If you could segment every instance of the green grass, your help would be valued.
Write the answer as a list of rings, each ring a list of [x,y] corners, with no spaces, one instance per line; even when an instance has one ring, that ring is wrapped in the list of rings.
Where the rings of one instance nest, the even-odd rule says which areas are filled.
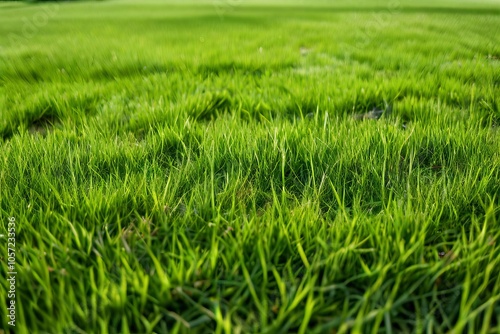
[[[8,2],[0,4],[0,208],[1,305],[7,305],[7,218],[16,218],[16,333],[293,333],[443,332],[500,333],[500,3],[496,1],[402,1],[389,12],[390,1],[366,1],[354,3],[318,1],[314,3],[216,2],[105,1],[40,5]],[[387,104],[394,108],[379,120],[356,121],[352,116]],[[25,25],[47,8],[47,21],[33,30]],[[13,332],[2,308],[0,324],[6,333]]]

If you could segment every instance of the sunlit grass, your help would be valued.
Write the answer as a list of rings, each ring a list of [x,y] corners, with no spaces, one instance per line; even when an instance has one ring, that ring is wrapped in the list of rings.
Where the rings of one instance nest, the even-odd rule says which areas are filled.
[[[23,25],[45,7],[38,5],[3,3],[0,10],[0,216],[5,229],[10,216],[17,220],[17,333],[109,332],[114,333],[219,332],[234,333],[461,332],[498,333],[500,328],[500,246],[499,241],[500,117],[500,17],[495,2],[429,2],[418,5],[401,2],[397,10],[388,13],[385,1],[327,4],[318,0],[314,6],[226,2],[218,9],[209,2],[202,5],[157,2],[106,1],[57,4],[51,17],[28,38],[22,34]],[[392,106],[379,120],[358,120],[352,116]],[[0,281],[0,301],[7,306],[7,281]],[[1,237],[0,255],[4,260],[8,243]],[[9,330],[5,316],[0,327]]]

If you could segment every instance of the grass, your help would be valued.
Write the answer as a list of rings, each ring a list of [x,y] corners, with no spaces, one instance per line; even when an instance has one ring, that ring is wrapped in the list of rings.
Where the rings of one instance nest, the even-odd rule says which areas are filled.
[[[500,4],[495,1],[471,2],[432,1],[417,4],[402,1],[390,10],[389,3],[374,0],[355,3],[346,2],[285,3],[241,2],[200,3],[119,1],[48,4],[5,3],[0,5],[0,196],[2,278],[7,276],[7,218],[16,218],[16,333],[249,333],[444,332],[500,333],[500,132]],[[387,104],[393,107],[378,120],[356,120],[353,116]],[[8,281],[0,280],[0,301],[7,306]],[[0,322],[5,333],[14,332],[4,315]],[[46,24],[31,25],[45,9]]]

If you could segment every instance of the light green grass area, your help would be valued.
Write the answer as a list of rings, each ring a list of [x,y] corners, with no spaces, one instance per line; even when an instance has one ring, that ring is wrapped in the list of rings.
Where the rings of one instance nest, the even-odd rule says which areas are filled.
[[[7,333],[14,332],[6,315],[8,302],[8,217],[15,217],[16,333],[422,333],[500,333],[500,1],[347,1],[285,2],[243,1],[114,1],[36,4],[0,3],[0,271],[0,327]],[[379,120],[358,120],[352,116],[392,106]]]

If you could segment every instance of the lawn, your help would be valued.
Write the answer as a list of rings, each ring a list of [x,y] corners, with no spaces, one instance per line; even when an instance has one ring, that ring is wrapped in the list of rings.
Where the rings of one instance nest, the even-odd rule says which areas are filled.
[[[112,0],[108,1],[47,3],[0,2],[0,300],[2,305],[0,333],[449,333],[500,333],[500,1],[426,1],[394,0],[334,1],[166,1]]]

